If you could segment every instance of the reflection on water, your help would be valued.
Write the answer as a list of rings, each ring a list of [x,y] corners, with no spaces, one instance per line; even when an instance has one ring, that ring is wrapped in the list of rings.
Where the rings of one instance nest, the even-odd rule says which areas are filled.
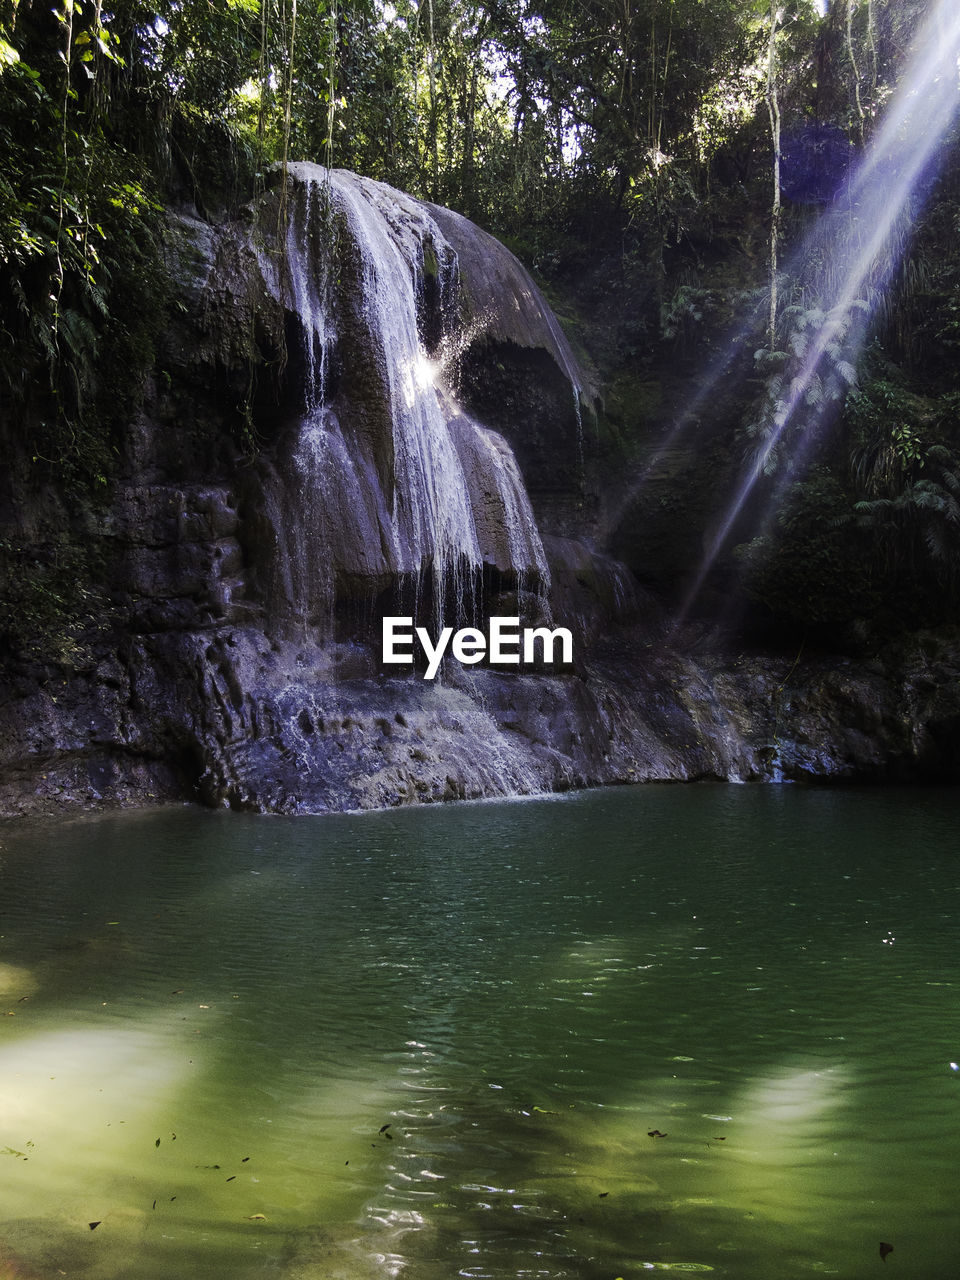
[[[923,1280],[954,1276],[960,1243],[955,1189],[960,1043],[954,973],[960,888],[953,793],[651,787],[542,801],[294,820],[180,810],[53,823],[8,824],[0,839],[0,1276],[142,1280],[205,1275],[214,1280],[364,1280],[368,1277],[612,1280],[649,1271],[713,1273],[739,1280],[826,1273],[856,1280],[881,1264],[880,1241],[894,1244],[887,1263]]]

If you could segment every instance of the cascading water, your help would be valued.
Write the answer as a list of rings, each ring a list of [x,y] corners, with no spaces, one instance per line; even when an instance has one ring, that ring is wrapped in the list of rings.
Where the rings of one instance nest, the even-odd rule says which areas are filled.
[[[408,199],[391,195],[388,200],[376,185],[346,174],[330,175],[338,212],[345,217],[349,234],[361,258],[360,304],[378,365],[382,364],[393,436],[394,464],[391,522],[397,568],[403,573],[421,574],[428,565],[440,585],[462,558],[471,567],[479,564],[480,556],[465,479],[449,434],[435,383],[435,372],[420,339],[417,302],[418,275],[422,273],[423,242],[441,239],[435,224]],[[303,175],[308,183],[318,180],[309,171]]]
[[[304,359],[304,403],[283,496],[274,505],[273,524],[280,518],[278,579],[291,616],[322,630],[343,584],[366,582],[368,595],[407,583],[430,605],[436,621],[474,597],[484,564],[544,591],[550,581],[546,557],[518,467],[505,440],[464,413],[446,382],[444,366],[456,344],[458,257],[426,207],[387,186],[349,173],[300,162],[289,166],[289,212],[282,271],[259,254],[267,286],[297,320]],[[432,359],[425,336],[431,322],[447,360]],[[435,316],[426,319],[428,285],[433,288]]]
[[[536,522],[516,460],[506,441],[497,433],[483,426],[461,411],[453,414],[449,420],[451,433],[472,497],[472,516],[484,560],[502,573],[516,572],[521,581],[526,575],[533,575],[542,584],[549,583],[549,571]]]

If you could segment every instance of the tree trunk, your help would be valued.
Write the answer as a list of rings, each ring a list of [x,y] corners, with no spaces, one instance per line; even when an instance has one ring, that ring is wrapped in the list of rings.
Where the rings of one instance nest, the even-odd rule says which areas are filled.
[[[853,18],[854,0],[847,0],[846,19],[846,50],[852,73],[854,105],[857,116],[859,141],[862,149],[864,139],[864,129],[865,115],[861,99],[860,74],[855,52],[853,38]]]
[[[779,17],[776,0],[772,0],[770,11],[770,31],[768,47],[766,97],[769,115],[773,153],[773,194],[771,212],[770,247],[770,304],[768,334],[770,351],[776,350],[776,325],[778,305],[778,260],[779,226],[781,207],[781,119],[776,82],[777,66],[776,39]]]

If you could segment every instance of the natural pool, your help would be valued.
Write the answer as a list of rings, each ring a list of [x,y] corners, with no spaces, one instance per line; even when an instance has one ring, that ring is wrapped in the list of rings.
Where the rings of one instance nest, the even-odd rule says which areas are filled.
[[[290,820],[182,809],[0,827],[0,1156],[0,1276],[188,1280],[532,1277],[611,1280],[659,1271],[766,1280],[821,1274],[854,1279],[896,1269],[916,1280],[956,1277],[960,1250],[960,973],[960,867],[956,792],[652,786],[551,799]]]

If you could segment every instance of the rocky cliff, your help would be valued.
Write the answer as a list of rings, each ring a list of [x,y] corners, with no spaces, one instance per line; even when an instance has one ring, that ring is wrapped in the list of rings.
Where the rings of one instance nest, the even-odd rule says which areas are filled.
[[[104,509],[79,521],[53,492],[33,491],[13,464],[2,506],[5,538],[37,547],[59,521],[93,566],[86,616],[59,651],[10,659],[0,705],[0,809],[8,813],[180,799],[274,811],[303,812],[508,794],[638,780],[955,776],[960,738],[956,645],[939,637],[860,665],[826,656],[798,660],[741,653],[671,629],[656,604],[596,539],[597,484],[590,442],[596,395],[539,291],[508,250],[464,219],[352,174],[293,164],[285,183],[215,223],[184,209],[170,215],[170,269],[178,292],[160,360],[125,439],[120,476]],[[515,670],[447,663],[437,682],[380,663],[379,619],[398,612],[440,625],[481,625],[492,613],[570,628],[575,659],[561,669]]]

